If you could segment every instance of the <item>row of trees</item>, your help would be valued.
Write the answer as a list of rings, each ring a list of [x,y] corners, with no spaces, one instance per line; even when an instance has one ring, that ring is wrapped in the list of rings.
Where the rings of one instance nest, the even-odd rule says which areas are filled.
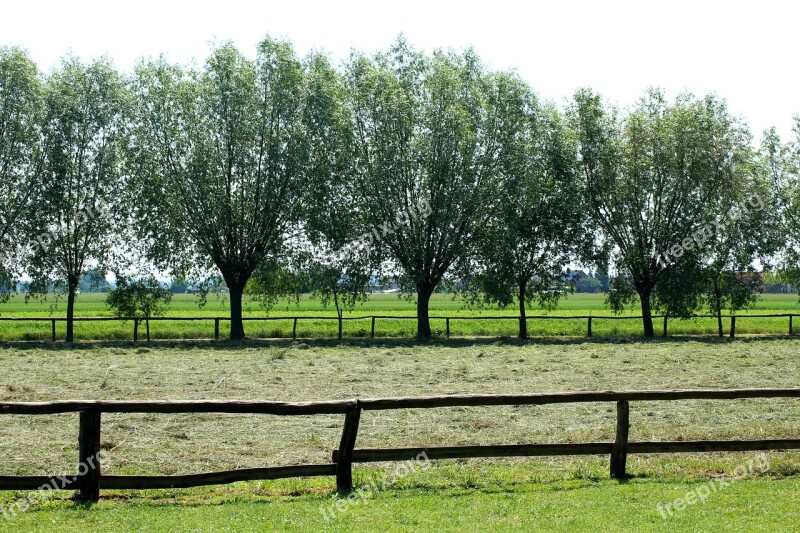
[[[298,289],[298,272],[313,273],[315,292],[339,311],[363,299],[370,280],[377,272],[398,276],[406,293],[416,297],[419,337],[431,336],[427,305],[435,289],[456,280],[470,302],[520,305],[520,336],[525,337],[526,304],[553,305],[562,292],[554,289],[568,264],[582,264],[613,273],[608,303],[617,310],[639,297],[645,335],[653,336],[652,311],[686,317],[705,303],[717,311],[742,308],[755,298],[754,267],[778,265],[787,279],[795,280],[800,202],[798,140],[785,144],[770,130],[757,150],[745,125],[717,98],[682,95],[672,102],[653,89],[628,110],[615,109],[590,90],[580,90],[565,110],[542,101],[516,73],[487,70],[472,51],[419,53],[400,38],[388,51],[372,56],[356,53],[339,69],[320,53],[298,58],[289,43],[266,38],[250,59],[228,43],[213,49],[203,67],[191,68],[158,60],[141,61],[132,73],[123,76],[104,58],[87,64],[71,56],[44,76],[22,49],[0,48],[0,246],[3,284],[10,289],[24,276],[30,295],[41,295],[54,287],[67,294],[67,341],[71,341],[74,298],[84,272],[112,270],[127,282],[161,272],[189,280],[224,280],[230,292],[231,339],[243,339],[242,296],[248,291],[266,306]]]

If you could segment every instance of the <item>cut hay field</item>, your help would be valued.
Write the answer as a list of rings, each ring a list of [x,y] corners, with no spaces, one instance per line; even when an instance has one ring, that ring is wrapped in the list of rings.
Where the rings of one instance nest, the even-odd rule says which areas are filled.
[[[290,401],[460,393],[523,393],[553,391],[695,388],[797,387],[800,376],[799,340],[787,339],[657,340],[651,342],[454,340],[420,344],[402,340],[298,341],[249,342],[236,347],[223,343],[160,343],[150,346],[87,344],[72,348],[61,345],[6,345],[0,348],[0,399],[7,402],[64,399],[270,399]],[[629,481],[608,480],[608,457],[496,459],[434,462],[429,470],[415,472],[326,521],[319,509],[337,504],[333,478],[245,483],[196,489],[156,491],[104,491],[101,503],[89,507],[71,502],[66,493],[6,521],[0,516],[0,530],[174,531],[176,522],[186,531],[332,530],[337,531],[508,531],[597,529],[630,530],[699,529],[792,531],[800,520],[800,452],[769,452],[769,467],[664,520],[656,509],[753,459],[756,453],[631,455],[628,461]],[[342,416],[280,417],[245,415],[111,415],[103,416],[103,440],[108,474],[171,474],[327,461],[340,436]],[[366,412],[362,417],[357,447],[577,442],[614,440],[614,405],[597,403]],[[631,440],[800,438],[800,400],[631,402]],[[29,416],[4,415],[0,421],[0,475],[53,474],[73,471],[76,458],[77,415]],[[386,474],[392,464],[355,465],[356,488]],[[25,493],[0,492],[0,504],[8,504]]]
[[[516,336],[517,324],[515,320],[458,320],[483,316],[517,316],[517,309],[489,307],[474,309],[446,294],[435,294],[431,302],[431,316],[450,317],[451,336]],[[298,322],[297,336],[301,338],[331,338],[337,336],[337,322],[333,320],[313,320],[319,316],[336,317],[332,308],[325,309],[318,300],[305,296],[298,302],[281,302],[267,312],[256,302],[245,299],[244,317],[306,317]],[[609,316],[614,314],[604,306],[604,295],[576,293],[565,297],[555,310],[529,309],[529,315],[584,316]],[[366,302],[345,313],[346,318],[367,317],[371,315],[415,317],[415,304],[394,294],[372,294]],[[65,313],[65,301],[51,296],[48,300],[26,302],[22,296],[15,296],[8,302],[0,304],[0,318],[28,317],[61,318]],[[225,295],[211,295],[206,305],[199,309],[196,296],[175,295],[166,315],[174,317],[227,317],[229,313],[228,301]],[[151,335],[157,339],[206,339],[214,336],[214,320],[199,321],[155,321],[151,323]],[[532,337],[581,337],[587,334],[587,319],[540,319],[530,318],[528,328]],[[133,333],[133,323],[111,322],[77,322],[75,328],[76,340],[131,340]],[[0,320],[0,340],[47,340],[51,338],[51,322],[12,322]],[[788,335],[788,318],[749,318],[745,316],[737,321],[737,335]],[[738,315],[800,313],[797,294],[766,294],[753,308]],[[605,337],[642,335],[641,320],[613,320],[593,318],[593,336]],[[246,321],[245,326],[246,335],[256,338],[288,338],[292,336],[293,320],[261,321]],[[716,319],[697,318],[689,320],[670,319],[668,329],[669,335],[716,335]],[[415,336],[416,321],[384,318],[376,321],[376,336],[398,338]],[[78,296],[75,316],[84,317],[114,316],[105,304],[105,294],[86,294]],[[371,328],[370,318],[344,321],[344,337],[369,337]],[[431,324],[435,336],[446,336],[446,320],[432,319]],[[64,339],[65,323],[57,322],[57,338]],[[229,333],[228,321],[221,320],[220,334],[224,337]],[[639,310],[634,307],[625,311],[621,316],[638,316]],[[656,320],[656,330],[660,335],[662,323]],[[731,320],[726,318],[723,324],[727,332]]]

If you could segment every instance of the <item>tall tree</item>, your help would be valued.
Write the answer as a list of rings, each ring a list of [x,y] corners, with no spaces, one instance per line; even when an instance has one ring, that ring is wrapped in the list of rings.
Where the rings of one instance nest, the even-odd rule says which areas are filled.
[[[366,221],[350,186],[353,173],[353,133],[350,116],[346,103],[346,89],[343,78],[321,57],[317,57],[309,74],[309,84],[316,89],[311,91],[306,112],[309,122],[320,125],[310,131],[309,171],[316,176],[314,193],[308,212],[306,228],[307,249],[301,256],[303,260],[302,270],[306,273],[305,280],[313,295],[321,300],[324,307],[332,303],[339,319],[338,338],[342,338],[342,320],[343,312],[366,300],[371,274],[377,261],[375,252],[355,240],[367,231]]]
[[[230,43],[214,49],[202,70],[188,70],[160,61],[138,65],[134,83],[137,105],[135,133],[132,144],[136,198],[139,214],[139,237],[149,244],[148,257],[159,267],[193,278],[218,271],[230,290],[231,340],[243,339],[242,294],[249,279],[258,268],[280,260],[302,217],[309,194],[314,190],[308,170],[308,129],[318,126],[307,122],[304,110],[308,97],[305,67],[296,57],[290,44],[267,38],[259,44],[255,61],[247,59]]]
[[[553,288],[561,285],[564,269],[575,259],[590,259],[595,237],[586,222],[583,194],[579,189],[575,159],[576,146],[559,112],[553,106],[540,104],[527,86],[515,76],[501,74],[498,78],[498,89],[504,93],[508,108],[505,114],[508,118],[502,125],[501,185],[499,191],[503,200],[495,214],[482,229],[476,257],[467,262],[464,275],[470,297],[507,306],[517,300],[519,307],[519,338],[527,338],[526,305],[536,301],[543,307],[551,307],[556,304],[562,292]]]
[[[725,308],[732,313],[752,306],[758,299],[762,289],[762,277],[756,270],[756,262],[760,263],[762,268],[769,268],[771,258],[775,256],[786,242],[776,202],[770,182],[769,166],[764,166],[755,153],[748,170],[736,174],[737,184],[727,197],[727,210],[715,225],[716,229],[703,248],[703,261],[701,275],[704,299],[717,318],[718,335],[723,337],[722,312]]]
[[[780,278],[795,288],[800,287],[800,115],[795,115],[794,138],[787,143],[782,142],[774,128],[765,132],[761,147],[762,160],[768,172],[768,178],[773,194],[774,202],[770,209],[777,211],[784,241],[784,245],[780,254],[781,260],[778,266]]]
[[[41,79],[34,63],[22,49],[0,46],[0,288],[0,298],[9,296],[19,259],[21,217],[32,211],[31,198],[33,192],[37,187],[41,171],[41,134],[42,90]]]
[[[27,246],[27,269],[31,278],[30,293],[45,293],[50,285],[67,294],[67,319],[66,342],[73,342],[74,308],[77,289],[83,274],[93,268],[101,267],[112,257],[115,234],[115,219],[121,206],[117,200],[121,184],[122,154],[127,98],[124,84],[115,68],[105,59],[86,64],[70,56],[48,78],[45,89],[45,113],[43,127],[43,176],[32,200],[36,207],[27,226],[31,240]]]
[[[671,291],[657,291],[659,282],[666,279],[677,263],[696,256],[696,251],[702,248],[705,231],[713,231],[712,221],[722,215],[725,197],[733,188],[739,165],[748,153],[749,135],[745,127],[729,114],[724,103],[711,95],[698,99],[685,93],[669,104],[661,92],[652,90],[629,112],[621,116],[617,111],[604,106],[599,96],[587,89],[576,93],[572,114],[579,141],[579,157],[590,216],[613,246],[613,261],[619,273],[609,301],[617,309],[639,296],[645,337],[653,337],[652,308],[670,308],[681,315],[692,310],[679,309],[681,302],[692,302],[684,294],[692,288],[673,283]]]
[[[365,238],[368,247],[380,250],[381,255],[411,281],[417,300],[417,336],[424,339],[431,336],[428,308],[431,295],[455,263],[472,252],[478,229],[484,225],[497,203],[497,173],[500,144],[497,123],[500,119],[497,102],[504,97],[472,51],[461,54],[439,52],[426,56],[412,49],[400,38],[388,52],[371,57],[356,54],[348,64],[347,75],[355,136],[353,192],[372,230]]]

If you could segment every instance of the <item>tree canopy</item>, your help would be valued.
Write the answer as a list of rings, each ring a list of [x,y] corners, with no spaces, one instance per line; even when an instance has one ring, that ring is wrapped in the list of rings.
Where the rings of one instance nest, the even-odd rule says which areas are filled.
[[[80,284],[88,276],[103,281],[108,270],[145,280],[151,289],[168,277],[200,290],[225,283],[230,294],[231,340],[243,339],[243,294],[269,308],[281,296],[310,292],[340,315],[366,299],[371,286],[388,277],[398,281],[407,297],[416,298],[418,338],[432,337],[428,303],[436,290],[456,289],[467,302],[519,306],[519,336],[527,337],[526,305],[555,306],[578,268],[595,269],[603,277],[582,284],[607,291],[607,304],[617,311],[629,305],[641,305],[644,335],[653,336],[653,312],[685,318],[704,308],[716,313],[721,335],[723,308],[733,313],[755,303],[764,277],[773,272],[800,287],[800,116],[792,139],[784,142],[770,129],[757,147],[742,119],[731,114],[720,97],[682,94],[671,100],[659,89],[651,89],[628,109],[611,107],[590,89],[580,89],[565,109],[540,98],[517,73],[488,69],[473,50],[420,52],[400,37],[388,50],[372,55],[356,52],[340,67],[318,52],[300,59],[289,42],[266,37],[250,57],[228,42],[214,47],[204,64],[185,66],[159,59],[141,60],[130,75],[120,74],[106,58],[85,63],[70,55],[51,73],[41,74],[24,50],[0,47],[0,298],[7,298],[23,279],[31,296],[54,291],[67,294],[67,340],[73,341],[72,315]]]

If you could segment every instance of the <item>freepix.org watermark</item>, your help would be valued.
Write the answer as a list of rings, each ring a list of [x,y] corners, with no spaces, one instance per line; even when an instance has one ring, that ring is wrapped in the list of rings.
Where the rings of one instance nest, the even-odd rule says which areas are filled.
[[[714,494],[726,489],[731,484],[755,472],[764,473],[768,471],[771,466],[767,454],[762,453],[747,461],[747,463],[737,466],[729,477],[725,475],[711,480],[686,493],[684,497],[676,499],[672,502],[663,505],[659,503],[656,507],[662,518],[666,520],[677,512],[685,510],[688,506],[700,503],[704,504]]]
[[[399,463],[391,472],[382,474],[379,478],[370,483],[366,484],[350,493],[347,498],[338,499],[326,506],[320,504],[320,512],[326,521],[332,520],[337,514],[346,512],[349,508],[368,503],[369,499],[375,495],[390,488],[393,484],[419,470],[427,470],[431,464],[426,452],[422,451],[413,459]]]
[[[34,491],[30,492],[26,497],[18,499],[7,506],[0,505],[0,513],[7,520],[13,520],[19,513],[23,513],[37,504],[42,504],[48,502],[51,498],[54,490],[65,490],[76,484],[81,477],[98,468],[105,469],[107,466],[101,451],[82,462],[78,465],[77,475],[71,476],[57,476],[50,479],[49,482],[39,487]]]
[[[432,213],[432,209],[427,199],[418,199],[417,204],[411,204],[406,208],[399,209],[396,213],[395,220],[388,220],[379,225],[363,235],[360,240],[354,242],[344,247],[342,251],[345,253],[352,251],[363,250],[368,253],[372,245],[381,240],[386,236],[395,233],[402,228],[411,224],[411,221],[424,219]]]
[[[36,237],[31,239],[24,248],[17,248],[21,257],[34,254],[39,249],[43,250],[47,248],[60,237],[66,236],[70,230],[82,226],[95,219],[103,217],[107,215],[111,207],[111,205],[101,198],[94,206],[88,206],[79,210],[75,216],[73,221],[72,228],[67,224],[62,222],[59,226],[53,228],[49,231],[41,234]],[[12,256],[0,253],[0,264],[6,265],[11,262]]]
[[[763,201],[758,194],[753,194],[729,210],[726,217],[720,220],[715,220],[702,226],[690,235],[685,237],[680,243],[676,243],[666,251],[657,251],[652,255],[657,261],[657,265],[663,268],[674,263],[674,259],[680,258],[687,251],[693,250],[695,248],[699,249],[721,229],[722,225],[722,221],[726,218],[730,220],[736,220],[751,211],[761,211],[765,206]]]

